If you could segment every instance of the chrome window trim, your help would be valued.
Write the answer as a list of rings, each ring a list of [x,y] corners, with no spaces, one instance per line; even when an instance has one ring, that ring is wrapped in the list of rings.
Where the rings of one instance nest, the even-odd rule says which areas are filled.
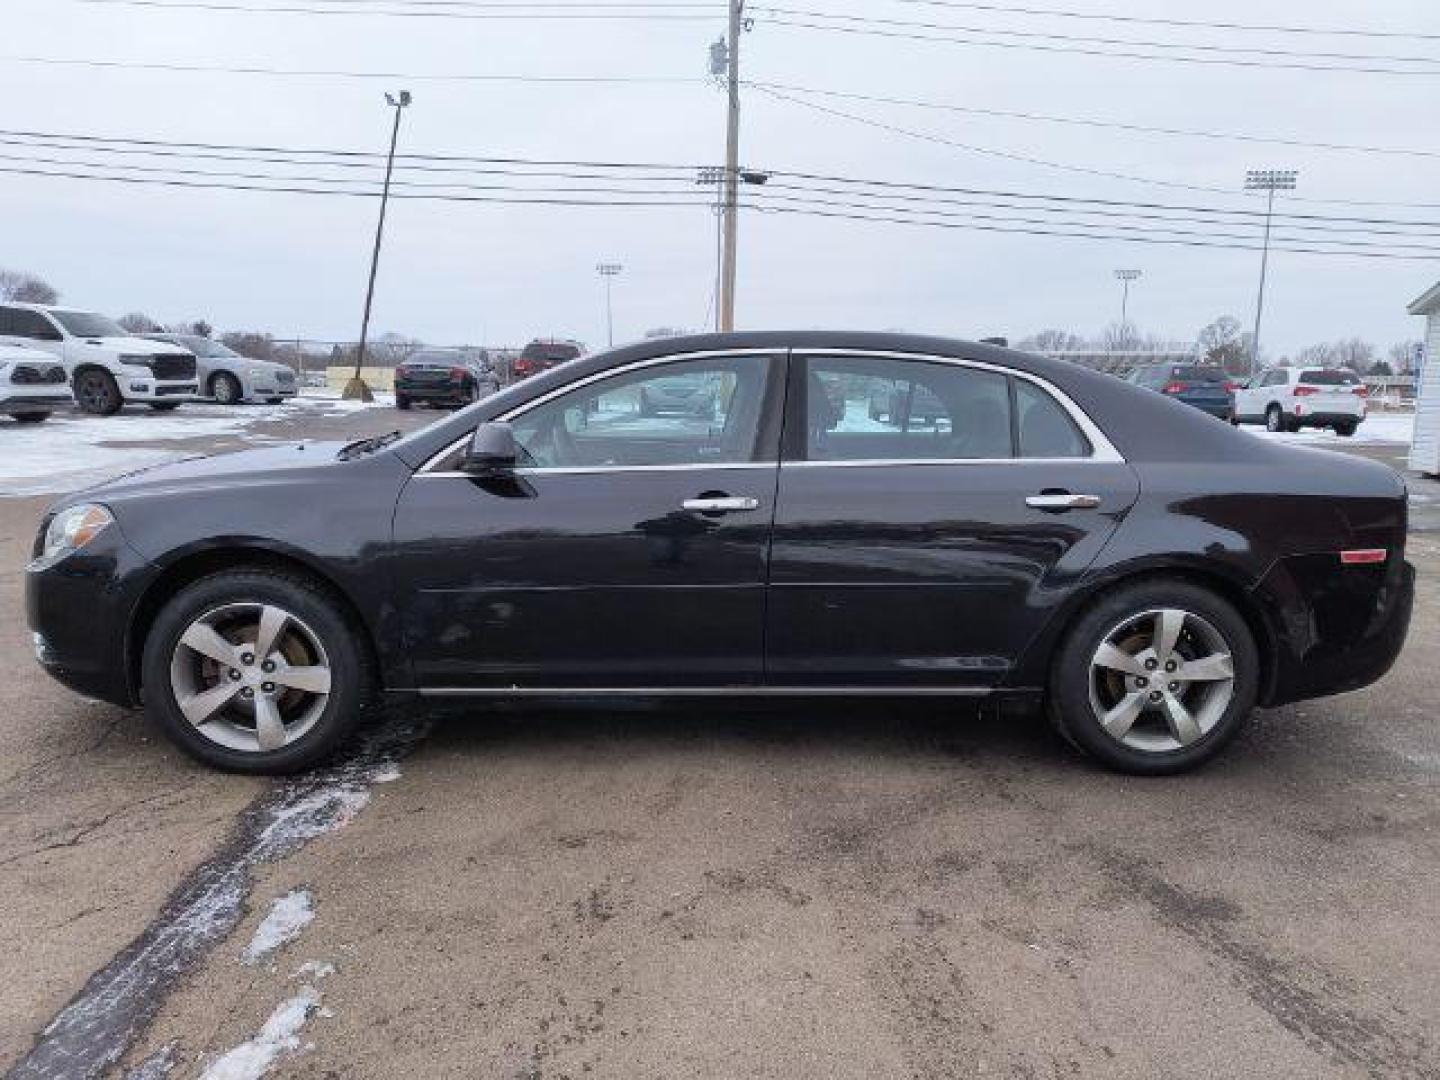
[[[1125,459],[1095,422],[1062,390],[1041,377],[1010,367],[972,359],[882,350],[834,348],[797,348],[788,350],[789,355],[808,358],[817,357],[866,358],[943,363],[1009,376],[1029,382],[1058,402],[1091,443],[1093,453],[1083,457],[867,459],[824,461],[776,461],[661,465],[525,468],[515,470],[517,475],[587,475],[623,472],[686,471],[721,469],[772,469],[777,467],[884,467],[930,465],[992,465],[1124,463]],[[787,350],[770,348],[748,348],[676,354],[640,361],[596,373],[553,390],[495,417],[496,421],[507,422],[562,395],[610,377],[668,363],[737,356],[777,356]],[[437,464],[457,451],[471,437],[473,431],[463,435],[429,458],[416,473],[416,477],[441,478],[471,478],[471,473],[437,469]]]
[[[619,367],[606,369],[552,390],[535,399],[526,402],[494,418],[491,422],[508,422],[558,397],[607,378],[650,367],[693,360],[747,356],[784,356],[788,350],[781,348],[743,348],[674,354],[634,362]],[[766,462],[706,463],[654,466],[536,467],[515,470],[517,474],[548,474],[601,473],[621,471],[671,471],[736,467],[775,468],[779,462],[773,460]],[[441,477],[471,477],[467,472],[436,469],[437,464],[459,449],[473,434],[473,429],[429,458],[417,471],[416,476]]]
[[[882,459],[846,461],[786,461],[785,465],[833,466],[880,465],[958,464],[1099,463],[1125,463],[1124,458],[1100,428],[1066,393],[1043,378],[1015,368],[983,361],[930,354],[868,349],[824,348],[798,348],[791,350],[791,356],[809,358],[863,358],[941,363],[999,374],[1027,381],[1057,401],[1081,430],[1091,444],[1092,454],[1080,457],[1048,458],[966,458]]]

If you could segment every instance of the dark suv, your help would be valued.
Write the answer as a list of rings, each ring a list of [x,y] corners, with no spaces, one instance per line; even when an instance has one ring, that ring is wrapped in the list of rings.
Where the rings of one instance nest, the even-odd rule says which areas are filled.
[[[416,402],[456,406],[466,405],[498,391],[499,379],[487,359],[473,359],[457,351],[441,350],[421,350],[412,354],[395,368],[394,385],[397,409],[408,409]]]
[[[584,347],[578,342],[553,339],[535,339],[525,346],[520,355],[513,363],[512,373],[515,380],[523,379],[579,357],[584,354]]]
[[[1236,388],[1223,368],[1215,365],[1188,364],[1154,364],[1138,366],[1128,377],[1128,381],[1160,393],[1222,419],[1230,419],[1232,407],[1232,391]]]

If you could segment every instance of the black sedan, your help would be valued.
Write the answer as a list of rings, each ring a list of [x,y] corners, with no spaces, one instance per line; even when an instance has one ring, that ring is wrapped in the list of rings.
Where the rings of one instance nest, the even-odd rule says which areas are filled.
[[[395,368],[393,386],[397,407],[404,410],[416,403],[455,406],[470,404],[498,391],[500,386],[499,378],[487,360],[474,359],[456,351],[442,350],[421,350],[412,354]]]
[[[1141,773],[1175,773],[1212,758],[1253,709],[1359,688],[1383,676],[1403,645],[1412,599],[1404,483],[1388,468],[1363,460],[1258,440],[1167,398],[1069,364],[984,345],[890,334],[751,333],[653,341],[580,360],[527,381],[406,437],[268,448],[161,466],[63,500],[45,516],[27,575],[28,614],[40,663],[79,693],[129,706],[140,702],[183,749],[221,768],[269,773],[309,767],[347,739],[367,699],[646,695],[921,695],[1042,701],[1064,737],[1111,767]],[[701,375],[716,397],[708,415],[647,415],[640,406],[657,381]],[[922,427],[870,414],[875,394],[903,391],[943,402],[945,418]]]

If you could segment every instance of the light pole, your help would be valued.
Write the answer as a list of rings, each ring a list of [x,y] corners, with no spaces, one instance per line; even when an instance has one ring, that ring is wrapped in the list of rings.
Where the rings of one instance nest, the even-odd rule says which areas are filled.
[[[605,282],[606,298],[607,333],[607,344],[612,347],[614,343],[613,323],[612,286],[613,279],[623,271],[623,265],[616,263],[599,263],[596,269]]]
[[[1115,278],[1122,281],[1123,285],[1122,298],[1122,315],[1121,324],[1123,328],[1128,325],[1128,294],[1130,283],[1142,277],[1142,271],[1135,269],[1116,269],[1114,273]]]
[[[356,399],[368,402],[373,400],[373,393],[362,377],[374,291],[382,240],[395,154],[403,109],[411,105],[412,97],[409,91],[400,91],[398,98],[387,92],[384,99],[394,111],[394,117],[379,214],[378,218],[354,372],[343,393],[344,399]]]
[[[1298,175],[1297,170],[1251,170],[1246,173],[1245,191],[1267,191],[1267,200],[1261,268],[1249,366],[1249,374],[1253,376],[1258,368],[1260,351],[1260,335],[1268,262],[1268,251],[1275,194],[1277,190],[1294,191]]]

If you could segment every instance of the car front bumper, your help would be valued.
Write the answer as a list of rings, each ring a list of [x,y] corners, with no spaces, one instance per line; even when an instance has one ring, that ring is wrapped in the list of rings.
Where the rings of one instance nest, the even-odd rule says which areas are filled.
[[[152,401],[183,402],[196,400],[198,396],[198,383],[194,380],[176,382],[158,381],[141,376],[117,377],[123,398],[127,401]]]
[[[127,707],[137,704],[137,688],[128,664],[130,620],[142,595],[159,571],[126,542],[117,522],[111,524],[88,546],[45,568],[28,567],[25,575],[26,613],[38,662],[53,678],[81,695]]]
[[[50,412],[72,406],[74,402],[71,393],[64,391],[58,391],[51,387],[28,392],[13,389],[0,400],[0,414],[15,415]]]

